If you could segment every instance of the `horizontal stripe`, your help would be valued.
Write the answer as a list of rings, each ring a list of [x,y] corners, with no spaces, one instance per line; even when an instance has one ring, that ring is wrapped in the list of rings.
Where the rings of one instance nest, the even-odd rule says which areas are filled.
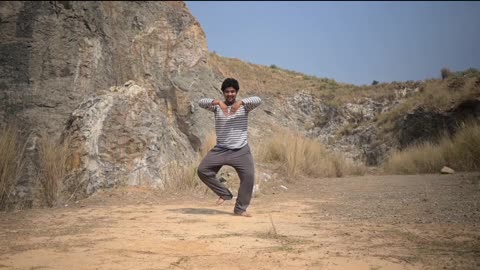
[[[248,142],[248,113],[257,107],[261,104],[261,99],[255,96],[242,99],[244,105],[240,107],[234,115],[225,116],[225,115],[218,105],[212,105],[213,100],[215,99],[207,98],[200,99],[198,103],[200,107],[211,111],[215,113],[215,125],[217,141],[217,146],[230,149],[237,149],[245,146]],[[228,106],[228,111],[231,111],[231,106]]]

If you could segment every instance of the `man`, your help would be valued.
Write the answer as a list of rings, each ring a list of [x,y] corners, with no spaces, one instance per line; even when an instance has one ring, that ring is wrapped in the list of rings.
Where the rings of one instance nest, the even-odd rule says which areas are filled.
[[[254,184],[254,164],[252,155],[247,141],[248,133],[248,116],[251,111],[261,104],[261,99],[255,96],[236,101],[236,98],[240,87],[238,81],[232,78],[228,78],[223,81],[221,88],[226,101],[204,98],[199,101],[199,106],[215,113],[215,126],[217,141],[215,147],[210,150],[198,167],[198,174],[200,178],[213,192],[219,196],[217,203],[218,205],[222,204],[225,200],[231,200],[234,196],[216,176],[221,167],[225,165],[232,166],[236,171],[240,179],[240,185],[234,210],[234,214],[247,217],[252,217],[246,210],[250,203]]]

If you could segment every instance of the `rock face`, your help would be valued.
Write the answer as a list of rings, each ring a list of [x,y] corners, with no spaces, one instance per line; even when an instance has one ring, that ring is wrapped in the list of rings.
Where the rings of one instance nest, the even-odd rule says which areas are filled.
[[[178,160],[180,164],[187,164],[193,161],[194,156],[187,136],[173,126],[168,116],[162,113],[162,104],[157,104],[154,92],[141,87],[130,81],[123,87],[112,87],[108,92],[90,98],[80,105],[70,116],[64,134],[64,139],[68,139],[70,152],[74,154],[71,161],[73,171],[77,174],[74,183],[70,183],[70,188],[78,189],[77,185],[82,185],[81,189],[88,195],[94,192],[99,188],[106,188],[121,184],[144,184],[163,185],[166,180],[162,169],[170,163]]]
[[[48,2],[0,2],[0,123],[14,122],[21,126],[33,143],[39,130],[47,131],[52,136],[59,136],[65,129],[64,136],[71,136],[79,152],[80,168],[85,168],[80,178],[85,180],[85,191],[90,194],[98,187],[109,186],[118,181],[134,183],[144,176],[144,181],[162,181],[154,173],[170,161],[179,158],[189,161],[199,147],[205,131],[205,122],[211,120],[209,114],[193,114],[196,104],[191,103],[203,96],[214,96],[217,92],[218,84],[207,64],[207,47],[205,35],[199,24],[182,2],[103,2],[52,1]],[[29,186],[33,175],[31,168],[18,186]],[[116,179],[113,172],[126,172],[122,180]],[[105,94],[112,86],[116,86],[115,91]],[[136,84],[123,85],[133,79]]]
[[[391,99],[386,98],[377,100],[365,97],[352,102],[334,106],[306,91],[302,91],[285,98],[282,106],[278,106],[283,102],[276,101],[271,104],[267,101],[262,108],[268,112],[268,116],[260,116],[261,122],[257,124],[258,119],[254,119],[253,126],[260,127],[268,125],[268,121],[275,121],[282,125],[305,134],[310,137],[317,138],[330,148],[337,151],[354,160],[359,160],[370,166],[374,166],[381,163],[389,150],[394,146],[396,142],[385,142],[379,139],[379,130],[372,120],[382,113],[387,112],[419,90],[415,88],[403,88],[395,92],[395,98]]]
[[[449,135],[453,135],[463,122],[480,119],[480,98],[475,98],[477,99],[468,100],[455,106],[444,112],[432,112],[420,107],[407,114],[402,118],[398,120],[395,127],[395,131],[398,135],[398,139],[401,149],[411,144],[429,140],[432,141],[437,141],[445,133]]]
[[[84,99],[112,86],[120,86],[131,80],[155,92],[159,99],[164,99],[163,112],[175,118],[177,113],[185,115],[182,105],[182,96],[192,90],[208,92],[211,88],[211,75],[206,67],[206,58],[207,48],[205,36],[200,26],[181,2],[1,2],[0,13],[2,24],[0,35],[1,71],[0,86],[4,97],[1,101],[5,120],[16,118],[25,123],[55,131],[62,130],[68,116]]]

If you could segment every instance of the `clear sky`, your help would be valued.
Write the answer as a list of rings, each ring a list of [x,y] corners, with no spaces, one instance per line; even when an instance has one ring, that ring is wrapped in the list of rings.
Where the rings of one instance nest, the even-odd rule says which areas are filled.
[[[480,2],[307,2],[224,2],[220,1],[206,2],[186,2],[187,6],[200,23],[206,34],[209,50],[225,57],[237,58],[252,63],[271,66],[273,63],[279,67],[321,77],[333,78],[337,81],[356,84],[370,84],[374,80],[382,82],[417,80],[439,77],[441,68],[446,67],[453,71],[465,70],[470,67],[480,69]]]

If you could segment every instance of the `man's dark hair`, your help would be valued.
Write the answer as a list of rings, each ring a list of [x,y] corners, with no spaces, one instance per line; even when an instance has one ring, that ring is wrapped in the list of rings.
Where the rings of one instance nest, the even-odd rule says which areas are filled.
[[[233,87],[236,91],[237,92],[238,92],[240,88],[237,80],[233,78],[228,78],[224,80],[221,87],[222,93],[226,88],[231,87]]]

